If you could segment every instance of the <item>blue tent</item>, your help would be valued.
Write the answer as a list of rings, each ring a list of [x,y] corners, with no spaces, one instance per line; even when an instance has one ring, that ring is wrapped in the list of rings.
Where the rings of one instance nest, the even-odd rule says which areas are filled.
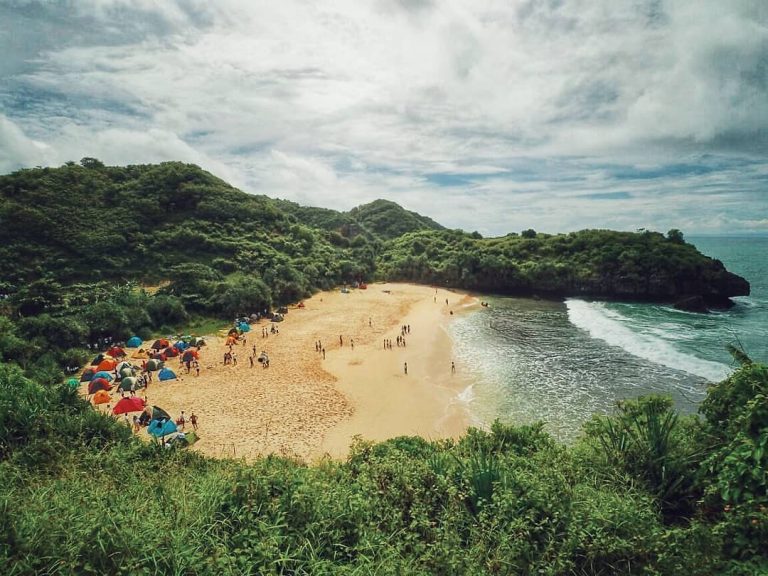
[[[126,346],[132,348],[137,348],[142,345],[142,340],[137,336],[133,336],[126,341]]]
[[[238,327],[241,332],[249,332],[250,330],[250,325],[247,323],[242,322],[240,323],[239,323]]]
[[[113,379],[114,381],[114,376],[112,373],[105,371],[101,371],[94,374],[93,379],[100,378],[104,378],[111,382]]]
[[[174,344],[173,343],[173,347],[180,351],[182,351],[189,347],[188,343],[183,341],[182,339]]]
[[[171,369],[167,368],[162,368],[164,369],[160,370],[158,376],[161,381],[176,379],[176,375]]]
[[[175,423],[171,420],[152,420],[147,429],[148,433],[153,436],[158,437],[164,436],[175,433],[177,430]]]

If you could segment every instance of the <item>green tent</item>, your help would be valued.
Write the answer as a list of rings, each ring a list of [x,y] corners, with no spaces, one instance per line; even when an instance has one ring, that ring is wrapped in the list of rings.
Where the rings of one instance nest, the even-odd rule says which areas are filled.
[[[66,381],[66,384],[71,388],[76,388],[80,385],[79,384],[78,380],[74,378],[71,378]]]

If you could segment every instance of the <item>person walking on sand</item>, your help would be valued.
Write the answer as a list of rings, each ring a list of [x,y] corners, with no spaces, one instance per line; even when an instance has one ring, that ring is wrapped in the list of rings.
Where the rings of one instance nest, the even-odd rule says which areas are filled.
[[[454,373],[456,372],[455,363],[453,360],[451,363],[451,372]]]
[[[324,346],[322,349],[322,353],[323,359],[326,359],[326,352]]]
[[[342,335],[339,335],[339,339],[340,347],[343,346],[343,340]]]
[[[235,352],[232,352],[231,355],[231,360],[233,365],[236,366],[237,364],[237,357]]]
[[[182,431],[184,430],[186,421],[184,411],[182,410],[180,416],[176,422],[177,426],[178,425]]]
[[[195,415],[194,410],[190,416],[190,422],[195,432],[198,428],[198,422],[196,414]]]
[[[249,355],[250,368],[253,368],[254,366],[254,360],[252,354],[250,357]]]
[[[404,362],[404,374],[407,375],[408,373],[408,367],[407,362]]]
[[[350,339],[350,345],[352,350],[354,350],[354,340],[352,339]]]

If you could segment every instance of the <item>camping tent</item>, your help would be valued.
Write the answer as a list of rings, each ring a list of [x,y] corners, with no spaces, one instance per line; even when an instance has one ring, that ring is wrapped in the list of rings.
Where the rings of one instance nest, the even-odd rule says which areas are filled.
[[[87,368],[82,374],[79,381],[84,382],[92,380],[94,376],[97,371],[95,368]]]
[[[119,374],[121,379],[123,379],[134,376],[135,372],[133,368],[125,368],[121,370],[120,370]]]
[[[126,346],[132,348],[137,348],[141,346],[142,342],[141,338],[137,336],[133,336],[126,341]]]
[[[170,343],[167,339],[163,338],[162,339],[158,339],[152,344],[151,348],[155,350],[161,350],[168,347]]]
[[[177,430],[175,423],[169,419],[162,419],[158,420],[152,420],[147,429],[148,433],[156,437],[160,437],[175,433]]]
[[[96,366],[102,361],[106,358],[106,354],[100,353],[99,354],[95,356],[91,362],[91,366]]]
[[[103,404],[108,403],[112,400],[108,392],[104,390],[98,390],[94,395],[92,400],[95,405]]]
[[[183,351],[190,346],[188,343],[182,340],[180,340],[173,344],[174,349],[175,347],[179,352]]]
[[[127,368],[131,370],[132,366],[131,363],[127,361],[123,361],[119,363],[118,363],[115,369],[118,373],[122,372],[122,370]]]
[[[113,357],[114,358],[120,358],[126,356],[125,352],[121,347],[117,346],[113,346],[108,350],[107,354]]]
[[[178,356],[179,352],[179,351],[176,347],[170,346],[163,351],[163,352],[167,358],[170,358]]]
[[[66,384],[71,388],[76,388],[80,385],[79,384],[78,380],[74,378],[71,378],[66,381]]]
[[[115,378],[111,372],[103,371],[98,371],[100,372],[96,372],[93,376],[93,379],[100,378],[106,379],[110,382]]]
[[[139,412],[144,410],[145,406],[145,401],[138,397],[126,397],[128,398],[123,398],[117,403],[113,409],[113,414],[117,415],[130,412]]]
[[[138,379],[134,377],[127,377],[122,380],[118,388],[120,390],[124,391],[128,391],[135,390],[140,387]]]
[[[199,351],[193,348],[190,348],[183,353],[182,358],[182,362],[191,362],[195,359],[199,358]]]
[[[164,368],[160,370],[158,376],[159,380],[164,381],[169,380],[176,379],[176,375],[170,368]]]
[[[156,371],[162,368],[163,364],[163,362],[159,360],[155,359],[152,359],[147,361],[146,365],[146,369],[150,371]]]
[[[111,385],[107,379],[101,378],[95,378],[89,382],[88,390],[88,394],[93,394],[100,390],[104,390],[108,391],[111,389]]]
[[[241,322],[238,326],[239,330],[242,332],[249,332],[250,330],[251,329],[249,324],[244,322]]]
[[[109,358],[105,358],[99,363],[97,367],[99,371],[111,371],[115,369],[117,362],[113,359]]]
[[[200,347],[205,345],[205,341],[203,337],[192,337],[189,342],[189,346]]]
[[[151,411],[151,420],[159,420],[163,419],[170,420],[170,415],[166,411],[161,408],[157,406],[152,406]]]

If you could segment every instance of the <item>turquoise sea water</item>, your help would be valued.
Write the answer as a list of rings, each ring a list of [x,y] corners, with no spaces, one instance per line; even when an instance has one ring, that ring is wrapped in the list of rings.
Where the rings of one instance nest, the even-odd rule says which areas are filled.
[[[701,237],[687,239],[706,255],[722,260],[728,269],[745,277],[751,283],[752,295],[735,299],[737,305],[731,310],[704,315],[683,312],[666,305],[615,303],[570,299],[560,302],[501,297],[488,299],[491,307],[456,319],[451,328],[456,344],[456,356],[462,370],[468,372],[472,385],[460,395],[477,425],[486,426],[496,418],[508,423],[527,423],[542,419],[551,433],[563,441],[578,435],[581,424],[593,414],[611,412],[617,400],[653,393],[670,394],[681,412],[694,412],[704,396],[708,383],[721,380],[735,368],[725,346],[730,342],[743,348],[754,360],[768,362],[768,238]]]

